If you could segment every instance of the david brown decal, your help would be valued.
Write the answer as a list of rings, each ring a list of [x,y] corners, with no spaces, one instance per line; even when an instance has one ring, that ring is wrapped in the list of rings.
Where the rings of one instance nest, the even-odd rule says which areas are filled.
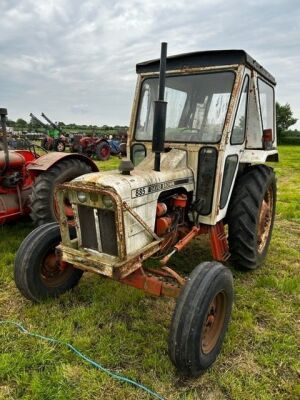
[[[134,198],[140,197],[146,195],[151,194],[155,192],[166,190],[174,187],[179,185],[191,183],[193,182],[193,177],[190,177],[186,178],[163,182],[156,183],[151,185],[142,187],[135,189],[132,190],[131,197]]]

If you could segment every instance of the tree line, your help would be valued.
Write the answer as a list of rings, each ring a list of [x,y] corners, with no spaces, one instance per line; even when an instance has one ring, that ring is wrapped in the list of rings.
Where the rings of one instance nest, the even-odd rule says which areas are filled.
[[[95,134],[95,135],[104,133],[109,135],[115,133],[119,135],[125,134],[128,130],[128,126],[123,126],[117,125],[113,126],[105,125],[100,126],[96,125],[81,125],[73,123],[67,124],[61,121],[55,123],[63,132],[68,133],[76,133]],[[22,118],[18,118],[16,121],[9,119],[7,121],[7,126],[14,129],[16,131],[31,132],[35,132],[42,133],[46,130],[32,119],[28,122]]]
[[[296,129],[292,130],[289,128],[292,126],[299,120],[294,117],[293,113],[289,104],[281,105],[277,102],[276,105],[276,115],[277,135],[278,143],[286,143],[290,142],[291,143],[300,144],[300,131]]]
[[[277,101],[276,106],[276,119],[278,143],[293,142],[300,144],[300,131],[296,129],[292,130],[289,128],[296,123],[298,119],[294,117],[290,104],[280,105]],[[74,123],[66,124],[62,122],[58,122],[57,124],[61,129],[67,133],[72,133],[101,134],[105,133],[108,134],[112,134],[116,133],[121,135],[126,133],[129,128],[126,126],[118,126],[120,125],[112,126],[104,125],[100,126],[94,125],[79,125]],[[20,118],[15,121],[8,119],[7,125],[17,131],[40,132],[44,132],[44,128],[36,124],[32,119],[28,122],[21,118]]]

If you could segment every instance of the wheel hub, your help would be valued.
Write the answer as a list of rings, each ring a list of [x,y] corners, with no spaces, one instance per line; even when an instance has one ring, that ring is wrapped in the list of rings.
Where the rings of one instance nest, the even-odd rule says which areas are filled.
[[[68,265],[64,266],[61,265],[60,261],[53,250],[45,257],[42,263],[41,268],[41,278],[44,283],[49,287],[53,287],[57,286],[63,282],[68,274]]]
[[[222,291],[217,294],[212,301],[208,309],[206,320],[203,325],[201,339],[200,338],[202,353],[206,354],[210,353],[216,345],[220,335],[221,334],[226,312],[226,308],[227,300],[225,293]]]
[[[107,156],[109,151],[108,148],[104,147],[101,149],[101,154],[104,158],[105,157]]]

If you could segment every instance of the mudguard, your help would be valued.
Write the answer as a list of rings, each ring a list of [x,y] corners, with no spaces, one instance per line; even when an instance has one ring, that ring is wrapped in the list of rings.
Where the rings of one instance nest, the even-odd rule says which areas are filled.
[[[28,170],[33,172],[44,171],[48,170],[51,167],[59,162],[60,160],[68,158],[78,159],[83,161],[87,163],[91,167],[93,172],[98,172],[99,170],[96,164],[89,158],[82,154],[72,153],[52,152],[44,155],[35,160],[27,166]]]

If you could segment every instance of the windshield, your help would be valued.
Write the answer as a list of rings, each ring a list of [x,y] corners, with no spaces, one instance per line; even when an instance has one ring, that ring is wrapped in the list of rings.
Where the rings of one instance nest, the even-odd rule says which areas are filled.
[[[168,103],[167,108],[166,131],[165,140],[175,142],[188,142],[215,143],[220,141],[235,76],[234,72],[220,72],[218,73],[207,73],[203,74],[166,77],[165,99]],[[135,139],[145,141],[152,140],[154,102],[158,97],[158,78],[148,78],[143,81],[135,134]]]

